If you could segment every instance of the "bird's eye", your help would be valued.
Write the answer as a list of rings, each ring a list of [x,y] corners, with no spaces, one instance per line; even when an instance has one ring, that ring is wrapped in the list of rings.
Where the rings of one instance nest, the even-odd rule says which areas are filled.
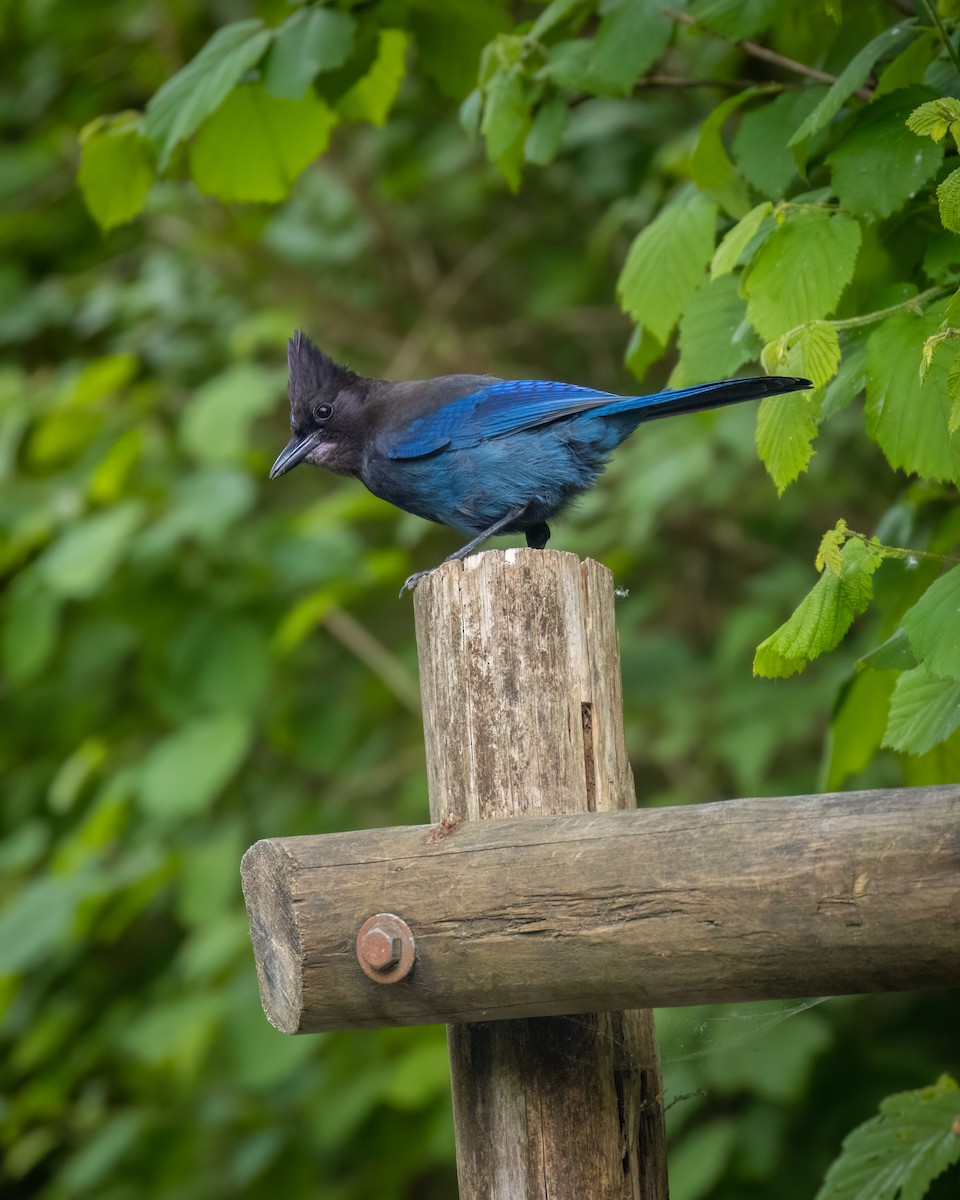
[[[317,405],[313,409],[313,415],[316,421],[322,421],[330,418],[333,413],[333,407],[327,403],[322,403]]]

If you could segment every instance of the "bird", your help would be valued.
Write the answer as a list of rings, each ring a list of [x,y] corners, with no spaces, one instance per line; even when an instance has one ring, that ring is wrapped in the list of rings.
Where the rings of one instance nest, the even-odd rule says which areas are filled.
[[[481,374],[456,374],[415,381],[391,381],[364,377],[332,360],[299,329],[288,342],[290,420],[292,436],[271,467],[270,479],[278,478],[303,462],[360,480],[370,492],[405,511],[474,536],[443,562],[464,559],[495,534],[523,533],[530,548],[543,549],[551,536],[550,523],[579,495],[593,486],[614,449],[644,421],[812,388],[807,378],[775,376],[728,379],[647,395],[623,396],[576,385],[545,380],[507,380]],[[399,594],[412,589],[435,568],[409,575]]]

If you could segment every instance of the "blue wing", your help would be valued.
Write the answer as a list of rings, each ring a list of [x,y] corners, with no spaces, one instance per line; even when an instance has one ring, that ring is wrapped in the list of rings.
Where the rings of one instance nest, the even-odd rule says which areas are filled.
[[[503,381],[449,402],[437,410],[411,422],[389,449],[389,458],[398,459],[422,456],[444,448],[458,449],[472,447],[487,439],[552,421],[617,399],[614,394],[557,382],[541,381]]]
[[[612,416],[636,411],[639,420],[691,411],[811,386],[807,380],[779,377],[766,377],[718,381],[645,396],[628,397],[563,383],[544,381],[503,381],[446,403],[433,412],[413,420],[385,450],[390,459],[419,458],[442,449],[468,449],[487,439],[536,427],[562,418],[588,412],[595,416]]]

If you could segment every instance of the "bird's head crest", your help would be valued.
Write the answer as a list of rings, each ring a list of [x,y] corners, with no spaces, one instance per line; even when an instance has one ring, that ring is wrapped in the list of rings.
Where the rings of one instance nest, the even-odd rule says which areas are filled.
[[[298,329],[288,343],[288,391],[291,407],[291,421],[296,428],[309,425],[309,416],[319,397],[332,400],[356,378],[353,372],[339,365],[317,348],[303,332]]]

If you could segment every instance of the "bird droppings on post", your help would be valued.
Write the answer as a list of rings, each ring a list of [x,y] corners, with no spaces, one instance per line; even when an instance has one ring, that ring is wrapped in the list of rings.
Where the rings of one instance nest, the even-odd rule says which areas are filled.
[[[435,844],[450,836],[461,824],[463,820],[463,817],[452,813],[445,816],[425,840],[426,844]]]

